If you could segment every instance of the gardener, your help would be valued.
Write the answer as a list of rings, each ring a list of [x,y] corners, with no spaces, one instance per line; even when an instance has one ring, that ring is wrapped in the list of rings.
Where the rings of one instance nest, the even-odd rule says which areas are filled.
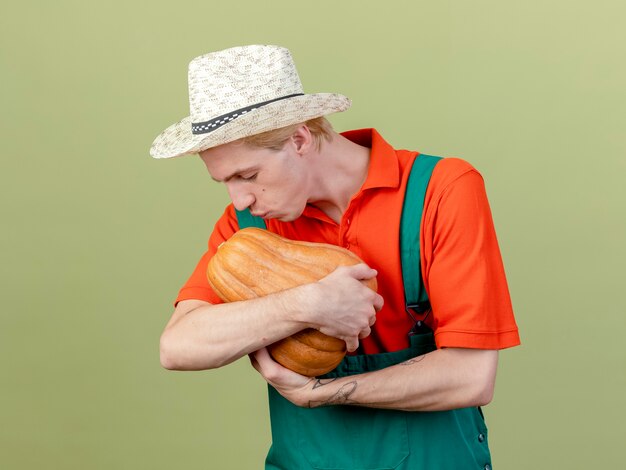
[[[468,162],[454,158],[437,159],[424,195],[418,245],[424,286],[430,301],[407,309],[400,259],[400,222],[407,182],[413,163],[427,158],[412,151],[394,150],[373,128],[337,134],[323,116],[348,109],[350,101],[338,94],[304,94],[289,51],[277,46],[244,46],[201,56],[192,61],[189,68],[190,116],[165,130],[154,142],[150,154],[158,159],[198,153],[212,178],[226,185],[231,201],[209,237],[208,249],[176,299],[174,312],[161,337],[161,362],[167,369],[198,370],[221,367],[249,354],[254,367],[269,384],[273,443],[265,463],[268,469],[380,469],[491,469],[487,430],[479,407],[490,402],[493,394],[499,350],[520,344],[482,177]],[[270,231],[290,239],[329,243],[346,247],[364,260],[364,264],[339,268],[320,281],[249,301],[222,303],[206,282],[206,267],[218,246],[238,230],[245,214],[262,218]],[[345,340],[349,353],[346,367],[320,379],[301,376],[273,362],[265,346],[308,327]],[[358,281],[377,277],[378,294]]]

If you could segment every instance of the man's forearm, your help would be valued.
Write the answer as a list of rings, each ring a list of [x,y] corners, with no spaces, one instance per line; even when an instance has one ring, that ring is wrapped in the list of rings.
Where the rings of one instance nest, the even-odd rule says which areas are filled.
[[[246,301],[214,305],[206,304],[192,310],[167,327],[161,337],[161,362],[167,369],[184,370],[202,370],[216,368],[230,363],[249,353],[303,329],[307,326],[302,321],[296,292],[285,291],[274,295]]]
[[[299,405],[313,407],[341,404],[412,411],[435,411],[485,405],[492,399],[497,365],[498,351],[448,348],[441,349],[394,366],[378,371],[334,379],[316,379],[308,383],[297,399]]]

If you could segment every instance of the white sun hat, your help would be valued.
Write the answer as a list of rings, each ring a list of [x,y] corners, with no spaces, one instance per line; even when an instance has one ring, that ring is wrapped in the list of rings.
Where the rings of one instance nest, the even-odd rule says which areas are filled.
[[[299,123],[318,117],[348,109],[351,103],[344,95],[327,93],[305,94],[289,50],[283,47],[267,45],[252,45],[232,48],[199,56],[191,61],[188,73],[190,116],[167,128],[154,141],[149,152],[153,158],[169,158],[195,153],[245,137]]]

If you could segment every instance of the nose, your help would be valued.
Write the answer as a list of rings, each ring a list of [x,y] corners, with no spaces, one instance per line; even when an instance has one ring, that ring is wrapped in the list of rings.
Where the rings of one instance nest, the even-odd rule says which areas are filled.
[[[251,206],[255,202],[255,198],[253,194],[244,190],[240,186],[234,185],[227,185],[227,189],[231,200],[236,210],[240,211],[245,209]]]

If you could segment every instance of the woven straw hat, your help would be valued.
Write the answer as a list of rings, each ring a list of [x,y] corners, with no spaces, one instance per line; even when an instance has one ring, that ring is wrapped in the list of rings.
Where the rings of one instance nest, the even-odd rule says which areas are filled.
[[[169,158],[195,153],[248,136],[303,122],[307,120],[348,109],[351,101],[345,96],[327,93],[305,94],[290,53],[287,49],[280,46],[252,45],[232,48],[200,56],[191,61],[188,74],[190,109],[190,116],[169,127],[154,140],[149,153],[155,158]]]

